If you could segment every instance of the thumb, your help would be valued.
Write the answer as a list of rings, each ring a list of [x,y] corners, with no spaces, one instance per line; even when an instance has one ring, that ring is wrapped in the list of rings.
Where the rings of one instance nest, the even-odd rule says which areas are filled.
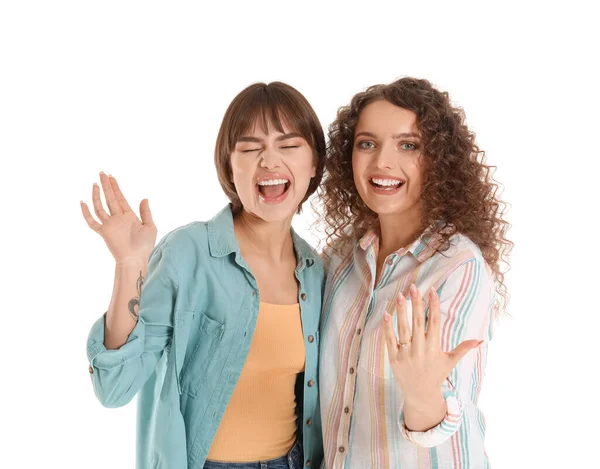
[[[148,226],[154,226],[154,224],[151,212],[149,205],[148,199],[143,199],[140,204],[140,214],[143,225]]]
[[[450,352],[448,354],[451,360],[452,364],[453,369],[459,361],[470,351],[480,346],[484,341],[472,340],[465,340],[454,349]]]

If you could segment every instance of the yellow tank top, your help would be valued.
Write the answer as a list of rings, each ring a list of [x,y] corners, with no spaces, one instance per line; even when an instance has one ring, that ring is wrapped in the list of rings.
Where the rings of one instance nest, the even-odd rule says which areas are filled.
[[[246,462],[272,459],[280,457],[288,453],[295,442],[297,427],[295,409],[295,385],[297,374],[305,370],[305,350],[299,305],[276,305],[261,303],[258,314],[257,323],[247,359],[224,415],[208,455],[208,461]]]

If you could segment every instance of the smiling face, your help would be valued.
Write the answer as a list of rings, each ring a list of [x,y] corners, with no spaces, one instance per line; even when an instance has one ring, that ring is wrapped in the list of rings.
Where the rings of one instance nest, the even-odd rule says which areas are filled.
[[[381,99],[366,105],[360,114],[355,133],[352,156],[352,163],[355,185],[360,196],[367,206],[379,216],[400,215],[415,220],[420,219],[419,201],[422,185],[422,172],[420,166],[421,146],[420,133],[417,127],[415,113]]]
[[[270,124],[266,130],[262,125],[254,125],[251,131],[246,132],[238,138],[230,158],[231,178],[238,196],[245,211],[255,215],[266,221],[281,221],[291,219],[306,195],[312,178],[316,175],[316,163],[313,150],[305,139],[282,122],[282,132],[276,130],[275,126]]]

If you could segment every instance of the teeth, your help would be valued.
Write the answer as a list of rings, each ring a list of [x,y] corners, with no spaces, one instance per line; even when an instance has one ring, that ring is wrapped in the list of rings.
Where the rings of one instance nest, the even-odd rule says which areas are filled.
[[[376,184],[382,186],[397,186],[403,183],[402,181],[397,180],[385,179],[381,179],[373,178],[370,180]]]
[[[258,183],[258,185],[263,186],[271,186],[276,185],[285,184],[289,182],[289,180],[285,179],[273,179],[271,180],[265,180]]]

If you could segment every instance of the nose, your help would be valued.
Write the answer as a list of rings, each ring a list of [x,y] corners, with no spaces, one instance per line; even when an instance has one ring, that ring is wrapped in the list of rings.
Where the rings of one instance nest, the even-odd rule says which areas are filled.
[[[262,159],[260,163],[262,167],[271,170],[276,168],[280,166],[280,159],[275,150],[269,147],[268,147],[262,152],[261,157]]]
[[[394,151],[386,146],[382,146],[379,150],[374,156],[374,164],[376,168],[381,169],[392,169],[395,163],[397,156]]]

